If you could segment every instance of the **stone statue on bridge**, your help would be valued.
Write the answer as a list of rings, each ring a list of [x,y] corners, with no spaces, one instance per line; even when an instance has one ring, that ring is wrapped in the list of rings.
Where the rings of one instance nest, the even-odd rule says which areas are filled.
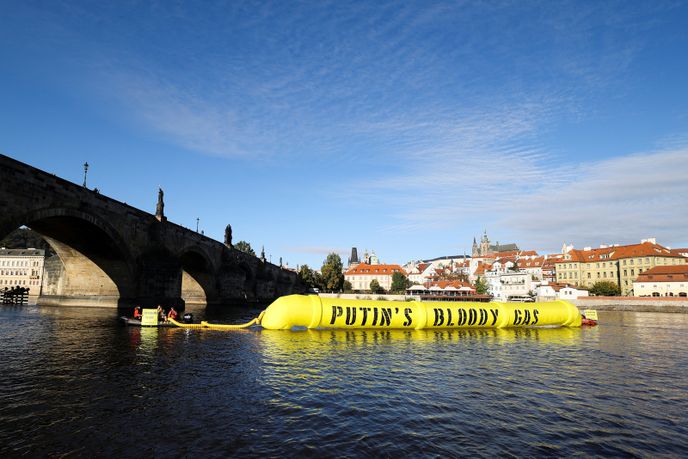
[[[224,243],[227,247],[232,248],[232,229],[230,224],[228,224],[225,229],[225,232]]]
[[[162,189],[163,188],[159,188],[158,196],[158,200],[156,208],[156,218],[160,221],[166,221],[166,217],[164,215],[164,193]]]

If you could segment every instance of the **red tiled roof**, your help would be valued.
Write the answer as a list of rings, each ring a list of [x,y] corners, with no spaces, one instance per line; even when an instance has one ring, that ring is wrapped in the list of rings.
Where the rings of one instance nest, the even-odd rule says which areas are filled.
[[[688,282],[688,265],[674,265],[670,266],[656,266],[640,274],[635,282]]]
[[[425,287],[429,288],[433,286],[437,286],[443,289],[448,288],[446,287],[452,286],[458,289],[462,287],[466,287],[473,288],[469,283],[458,281],[437,281],[426,283]]]
[[[430,265],[429,263],[422,263],[418,265],[418,269],[420,273],[424,272]]]
[[[660,245],[648,242],[644,243],[622,246],[616,246],[592,249],[587,251],[574,249],[569,252],[571,259],[567,260],[564,259],[555,261],[555,263],[580,262],[591,262],[615,260],[636,257],[652,257],[656,256],[672,258],[683,258],[682,256]]]
[[[400,265],[394,264],[385,264],[371,265],[362,263],[357,266],[346,271],[345,275],[391,275],[395,272],[400,272],[405,275],[407,274]]]

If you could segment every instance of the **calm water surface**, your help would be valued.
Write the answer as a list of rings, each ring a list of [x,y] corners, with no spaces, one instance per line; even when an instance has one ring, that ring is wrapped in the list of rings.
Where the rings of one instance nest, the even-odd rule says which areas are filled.
[[[600,313],[601,326],[595,328],[457,331],[249,331],[225,332],[195,330],[126,328],[115,324],[116,312],[110,310],[0,306],[0,457],[451,457],[541,457],[593,456],[688,457],[688,315],[645,313]],[[256,310],[191,311],[214,322],[238,322],[258,315]]]

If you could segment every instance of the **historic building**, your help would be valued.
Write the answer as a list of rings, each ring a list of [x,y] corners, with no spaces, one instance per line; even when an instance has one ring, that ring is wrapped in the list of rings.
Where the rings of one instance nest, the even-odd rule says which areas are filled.
[[[499,242],[492,246],[486,232],[485,231],[479,245],[474,237],[472,248],[472,257],[487,257],[506,252],[516,252],[520,250],[515,243],[505,244],[499,244]]]
[[[346,280],[351,283],[353,290],[358,291],[365,291],[370,290],[370,282],[375,279],[384,290],[389,291],[392,284],[392,277],[395,272],[399,272],[405,275],[407,275],[400,265],[394,264],[387,265],[385,264],[378,264],[374,265],[366,263],[360,263],[359,265],[346,271],[344,275]]]
[[[643,240],[640,244],[603,246],[593,249],[588,247],[582,250],[570,249],[561,260],[556,261],[556,277],[558,283],[567,283],[585,287],[590,287],[599,281],[611,281],[619,286],[622,295],[633,295],[633,283],[639,275],[656,266],[684,265],[688,259],[658,244],[653,239]]]
[[[657,266],[641,273],[633,283],[633,288],[634,296],[645,297],[675,296],[680,297],[688,297],[688,265],[687,264]]]
[[[8,249],[2,248],[0,251],[0,289],[19,287],[29,288],[29,295],[31,299],[40,295],[45,255],[45,250],[31,248],[25,249]]]

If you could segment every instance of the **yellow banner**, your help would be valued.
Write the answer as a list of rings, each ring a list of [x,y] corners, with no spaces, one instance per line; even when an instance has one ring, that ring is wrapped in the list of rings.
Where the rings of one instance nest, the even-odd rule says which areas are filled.
[[[158,314],[157,309],[143,309],[142,313],[142,317],[141,326],[158,326]]]

